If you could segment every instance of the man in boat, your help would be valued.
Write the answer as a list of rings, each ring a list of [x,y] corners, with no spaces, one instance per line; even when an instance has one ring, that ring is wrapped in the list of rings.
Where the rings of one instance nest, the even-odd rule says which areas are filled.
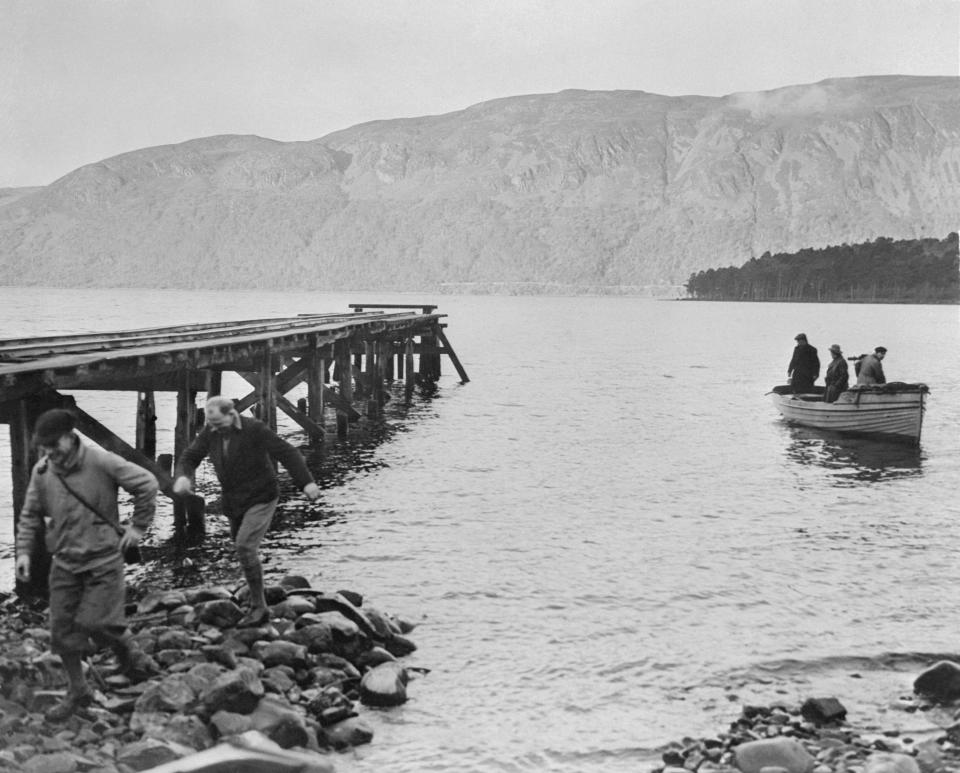
[[[250,612],[238,623],[238,627],[256,627],[267,622],[269,614],[265,598],[263,571],[258,552],[260,543],[269,527],[278,503],[279,491],[273,460],[282,463],[298,486],[312,502],[320,496],[320,491],[299,451],[258,420],[241,416],[229,397],[213,396],[208,399],[205,408],[206,425],[178,460],[173,491],[184,495],[192,490],[192,476],[202,460],[209,455],[222,489],[223,510],[228,519],[237,557],[247,582],[250,598]]]
[[[796,345],[794,349],[792,358],[788,367],[788,378],[795,393],[799,394],[812,392],[814,383],[819,376],[820,364],[816,348],[808,343],[807,337],[803,332],[795,336]]]
[[[882,366],[882,362],[887,351],[885,347],[879,346],[875,348],[874,353],[866,356],[862,359],[857,381],[857,385],[885,384],[886,381]]]
[[[847,363],[838,344],[832,344],[829,349],[832,359],[827,368],[824,378],[826,388],[824,398],[825,402],[835,402],[840,394],[848,388],[849,382],[849,372]]]

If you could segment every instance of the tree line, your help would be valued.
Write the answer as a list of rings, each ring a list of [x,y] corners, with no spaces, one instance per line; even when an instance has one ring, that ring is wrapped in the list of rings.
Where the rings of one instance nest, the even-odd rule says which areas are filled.
[[[691,275],[685,286],[690,298],[703,300],[940,303],[960,303],[960,253],[957,233],[953,232],[944,239],[916,239],[895,241],[885,237],[861,244],[833,246],[817,249],[803,249],[796,253],[766,253],[740,266],[706,270]]]

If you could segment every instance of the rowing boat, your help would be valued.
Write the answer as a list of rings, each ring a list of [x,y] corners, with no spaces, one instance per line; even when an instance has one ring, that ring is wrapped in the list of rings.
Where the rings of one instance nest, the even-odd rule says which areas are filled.
[[[791,424],[846,434],[878,437],[915,444],[919,444],[926,397],[930,389],[924,384],[895,382],[881,385],[857,385],[840,394],[836,402],[828,403],[823,400],[822,388],[811,393],[794,394],[789,386],[776,386],[771,393],[775,405],[784,419]]]

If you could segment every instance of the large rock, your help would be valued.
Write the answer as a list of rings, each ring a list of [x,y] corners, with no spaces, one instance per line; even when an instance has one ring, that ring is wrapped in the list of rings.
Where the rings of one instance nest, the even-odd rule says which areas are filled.
[[[213,714],[220,710],[227,710],[243,714],[248,714],[254,710],[260,699],[265,693],[263,685],[255,673],[243,666],[233,671],[227,672],[221,675],[208,690],[201,695],[201,699],[209,714]]]
[[[206,725],[196,715],[172,715],[168,713],[144,713],[136,712],[131,715],[129,727],[131,731],[141,734],[142,737],[174,742],[183,746],[198,750],[207,748],[212,745],[213,740]]]
[[[25,761],[21,769],[25,773],[73,773],[79,769],[78,763],[75,755],[67,752],[55,752],[36,755]]]
[[[259,773],[334,773],[334,765],[325,757],[319,754],[297,750],[285,750],[259,732],[251,730],[216,746],[183,759],[151,769],[149,773],[187,773],[205,771],[255,771]]]
[[[182,758],[193,753],[195,750],[170,741],[148,738],[126,745],[117,751],[116,762],[128,766],[136,771],[150,770],[162,764]]]
[[[266,696],[249,716],[252,728],[261,732],[284,749],[295,747],[306,747],[310,740],[304,717],[288,704],[276,700]]]
[[[233,626],[242,619],[244,614],[240,607],[231,600],[221,599],[213,599],[196,605],[196,613],[200,621],[220,628],[224,628]]]
[[[863,767],[863,773],[920,773],[920,768],[915,758],[907,754],[897,753],[878,752],[870,755]]]
[[[266,668],[277,666],[286,666],[296,669],[306,668],[307,662],[307,647],[288,641],[278,641],[270,642],[258,641],[253,646],[253,655],[261,661]]]
[[[164,590],[162,591],[153,591],[145,595],[140,601],[137,606],[137,614],[148,615],[161,610],[167,610],[174,609],[182,605],[187,603],[187,596],[183,591],[171,590]]]
[[[152,682],[135,702],[135,711],[144,713],[157,712],[184,712],[194,704],[197,694],[190,678],[183,674],[174,674],[165,677],[158,682]]]
[[[372,742],[373,736],[373,730],[365,721],[358,717],[349,717],[335,724],[321,728],[318,734],[319,743],[334,749],[340,750]]]
[[[839,722],[845,719],[847,711],[840,701],[833,697],[811,698],[805,701],[801,707],[801,715],[807,720],[816,724],[825,724],[833,722]]]
[[[333,646],[334,636],[332,627],[328,623],[317,621],[286,632],[283,636],[286,640],[305,646],[310,653],[317,653],[327,651]]]
[[[372,706],[396,706],[407,701],[406,684],[408,680],[405,669],[398,662],[385,662],[370,670],[362,677],[360,685],[360,699],[364,704]]]
[[[914,691],[918,694],[923,695],[938,701],[949,702],[960,697],[960,665],[951,661],[940,661],[921,674],[914,682]]]
[[[791,773],[810,773],[817,762],[795,738],[778,737],[747,742],[736,747],[734,751],[734,761],[738,769],[744,773],[759,773],[764,768],[782,768]]]

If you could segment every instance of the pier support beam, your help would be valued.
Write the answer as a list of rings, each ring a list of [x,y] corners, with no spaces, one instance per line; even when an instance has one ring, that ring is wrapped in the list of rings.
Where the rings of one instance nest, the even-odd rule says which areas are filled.
[[[37,460],[38,455],[32,441],[33,428],[36,420],[42,412],[51,408],[61,407],[59,401],[48,399],[19,399],[13,404],[11,412],[4,417],[9,420],[9,427],[14,515],[14,539],[18,530],[20,513],[23,506],[32,469]],[[16,580],[15,587],[17,594],[23,596],[44,598],[49,594],[48,577],[51,559],[41,538],[35,546],[31,559],[31,578],[26,584]]]
[[[213,370],[208,373],[207,394],[208,397],[218,396],[222,394],[222,371],[217,370]]]
[[[324,406],[323,397],[326,362],[321,351],[318,346],[317,337],[313,336],[310,342],[310,348],[307,357],[308,362],[307,377],[307,414],[310,420],[319,426],[323,427],[323,416]],[[311,444],[317,444],[322,442],[323,434],[311,433]]]
[[[404,390],[405,402],[409,404],[411,402],[416,380],[416,376],[414,368],[414,343],[412,335],[406,341],[404,350],[405,370],[406,373]]]
[[[352,406],[353,388],[352,383],[353,379],[349,340],[335,343],[335,358],[337,366],[337,374],[339,378],[339,395],[342,401]],[[349,418],[347,413],[338,404],[337,411],[337,435],[342,438],[347,436]]]
[[[274,432],[277,428],[277,392],[275,380],[275,370],[274,365],[275,357],[268,342],[261,366],[259,377],[259,393],[258,398],[260,419]]]
[[[312,437],[317,437],[321,442],[325,433],[322,427],[311,419],[308,414],[295,405],[287,397],[274,392],[273,400],[275,407],[274,412],[277,407],[297,423]],[[259,392],[262,392],[261,375],[249,373],[238,373]]]
[[[467,384],[470,380],[458,357],[450,344],[442,328],[438,325],[435,329],[437,337],[443,345],[443,350],[451,360],[460,377],[462,383]]]
[[[157,419],[154,393],[152,389],[138,392],[137,416],[135,444],[136,449],[144,454],[148,458],[153,460],[156,456],[156,423]]]
[[[196,393],[193,374],[188,368],[179,372],[177,396],[177,415],[174,440],[174,465],[195,437],[197,429]],[[183,542],[188,535],[192,537],[201,535],[205,532],[204,514],[193,509],[188,509],[185,499],[176,496],[173,500],[174,528],[175,540]]]
[[[378,343],[373,341],[366,341],[364,345],[365,351],[365,369],[363,377],[365,387],[364,392],[367,396],[366,415],[370,418],[377,418],[380,414],[380,404],[377,398],[378,392]]]

